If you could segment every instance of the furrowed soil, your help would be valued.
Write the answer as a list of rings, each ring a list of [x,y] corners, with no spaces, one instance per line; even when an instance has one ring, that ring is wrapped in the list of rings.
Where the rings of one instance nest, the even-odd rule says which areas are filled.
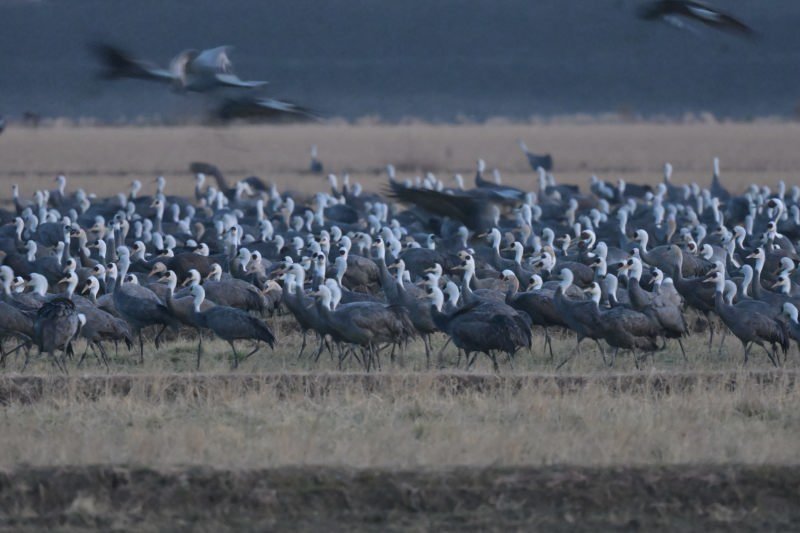
[[[546,529],[552,531],[664,530],[699,531],[757,531],[794,529],[800,519],[800,468],[796,467],[698,466],[587,468],[573,467],[473,468],[432,469],[412,471],[321,467],[300,467],[242,471],[220,470],[202,467],[161,470],[120,466],[41,468],[20,467],[0,474],[0,528],[10,531],[31,531],[44,529],[75,530],[85,529],[159,531],[164,529],[194,531],[247,530],[339,531],[462,530]]]

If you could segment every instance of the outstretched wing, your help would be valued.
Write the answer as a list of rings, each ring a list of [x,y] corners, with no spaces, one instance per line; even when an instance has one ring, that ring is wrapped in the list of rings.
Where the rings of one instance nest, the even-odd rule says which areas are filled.
[[[252,120],[272,120],[284,118],[307,119],[315,120],[319,119],[318,114],[309,108],[288,101],[264,97],[245,97],[233,99],[226,99],[216,112],[216,116],[223,120],[243,119]]]
[[[505,197],[502,192],[478,189],[472,191],[468,194],[456,194],[444,193],[433,190],[406,187],[392,180],[390,186],[389,196],[403,202],[414,204],[431,213],[457,220],[474,231],[484,231],[492,227],[492,209],[494,204],[509,205],[518,205],[518,199]]]
[[[659,0],[640,7],[638,14],[641,19],[652,20],[662,19],[680,28],[689,29],[690,27],[680,22],[676,17],[685,17],[699,22],[714,28],[738,33],[748,36],[755,36],[754,30],[737,18],[708,5],[692,0]]]
[[[539,168],[543,168],[546,172],[551,172],[553,167],[553,162],[551,154],[538,155],[531,152],[523,141],[519,139],[518,143],[521,149],[525,154],[530,166],[534,171],[538,171]]]
[[[685,14],[707,25],[721,29],[734,31],[751,36],[754,32],[748,25],[733,16],[701,3],[689,0],[683,3],[683,10]]]
[[[109,79],[131,78],[167,82],[174,82],[173,74],[151,62],[135,59],[121,49],[106,43],[91,43],[89,47],[91,51],[100,61],[105,69],[104,76]]]
[[[222,85],[230,87],[243,88],[257,88],[268,84],[270,82],[264,81],[249,81],[241,80],[236,74],[222,73],[218,73],[213,77]]]

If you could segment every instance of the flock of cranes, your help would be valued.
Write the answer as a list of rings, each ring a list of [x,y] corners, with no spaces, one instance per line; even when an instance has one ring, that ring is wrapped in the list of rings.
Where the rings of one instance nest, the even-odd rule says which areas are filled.
[[[330,188],[312,194],[284,191],[254,176],[231,184],[216,166],[196,162],[194,197],[169,195],[165,178],[157,178],[153,196],[141,195],[142,184],[135,180],[128,191],[103,199],[83,190],[70,191],[66,176],[57,176],[55,190],[38,190],[26,199],[17,185],[13,186],[13,209],[0,211],[0,282],[0,335],[3,365],[10,354],[24,350],[26,366],[35,344],[63,372],[80,342],[103,363],[109,366],[108,343],[125,344],[144,359],[146,338],[157,346],[188,332],[198,339],[196,364],[200,368],[203,338],[211,335],[230,344],[233,366],[277,339],[264,317],[278,312],[290,315],[302,334],[301,356],[313,338],[313,360],[327,352],[343,366],[351,357],[366,369],[379,368],[383,350],[403,352],[411,340],[420,339],[430,365],[434,335],[444,335],[449,341],[438,351],[437,362],[451,342],[468,367],[483,353],[497,369],[503,354],[510,360],[539,334],[553,360],[552,335],[575,333],[578,345],[560,365],[581,352],[582,340],[592,340],[610,365],[620,350],[632,352],[636,363],[674,343],[687,358],[682,340],[706,325],[710,350],[716,330],[740,339],[746,363],[753,345],[760,347],[775,366],[785,360],[790,340],[800,340],[800,291],[796,244],[800,238],[800,187],[750,185],[743,194],[734,195],[721,184],[718,160],[709,186],[673,183],[671,166],[666,164],[663,181],[656,186],[590,179],[588,190],[556,182],[538,157],[525,150],[534,171],[534,187],[522,189],[504,185],[498,170],[488,177],[485,163],[479,160],[474,188],[465,189],[463,177],[456,175],[450,186],[431,173],[403,180],[388,166],[388,182],[381,192],[368,192],[345,176],[328,175]],[[241,357],[235,343],[252,342],[252,350]],[[313,148],[311,171],[323,168]]]

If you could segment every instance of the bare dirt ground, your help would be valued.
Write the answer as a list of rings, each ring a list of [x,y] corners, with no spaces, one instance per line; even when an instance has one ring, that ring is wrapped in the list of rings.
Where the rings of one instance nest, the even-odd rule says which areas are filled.
[[[410,471],[358,470],[343,468],[288,468],[242,471],[222,471],[210,468],[155,471],[144,468],[106,467],[23,468],[0,474],[0,529],[31,532],[45,528],[159,531],[166,527],[174,531],[267,530],[317,531],[387,531],[542,530],[555,531],[664,530],[697,531],[720,530],[755,531],[795,529],[800,516],[800,473],[797,468],[728,466],[723,468],[689,466],[603,469],[573,467],[456,469],[426,469]]]
[[[327,170],[339,173],[345,170],[371,190],[383,186],[385,165],[392,162],[404,177],[431,170],[444,179],[459,171],[470,179],[478,157],[501,170],[507,183],[525,187],[534,187],[533,175],[516,142],[523,138],[532,150],[554,154],[557,179],[585,185],[591,173],[612,181],[618,177],[633,181],[655,183],[661,179],[664,162],[673,163],[676,183],[696,181],[704,186],[710,181],[712,157],[721,158],[724,183],[736,191],[753,182],[773,185],[782,179],[795,184],[800,163],[800,123],[665,124],[556,124],[512,125],[499,123],[484,125],[358,125],[241,126],[226,128],[182,127],[72,128],[8,129],[0,139],[0,177],[9,187],[1,190],[2,197],[9,198],[11,183],[22,183],[22,194],[32,194],[36,188],[53,188],[52,180],[59,171],[69,174],[71,186],[104,195],[126,190],[133,178],[142,180],[151,190],[154,177],[164,174],[169,180],[168,193],[188,194],[194,184],[188,173],[188,162],[199,160],[214,163],[234,179],[256,174],[283,187],[312,192],[328,186],[325,179],[307,173],[309,147],[316,143]]]

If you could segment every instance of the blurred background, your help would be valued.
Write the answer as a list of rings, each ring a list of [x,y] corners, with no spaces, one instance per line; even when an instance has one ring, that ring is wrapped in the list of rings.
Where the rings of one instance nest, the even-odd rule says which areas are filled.
[[[389,2],[371,0],[185,1],[139,0],[135,1],[97,0],[44,1],[0,0],[0,50],[0,113],[13,119],[28,111],[45,117],[92,118],[113,123],[147,117],[182,121],[201,114],[208,104],[208,95],[179,96],[157,85],[133,79],[111,84],[98,79],[97,62],[87,51],[87,42],[103,40],[164,66],[181,49],[235,45],[231,58],[243,79],[270,80],[269,95],[299,101],[329,116],[354,120],[368,116],[391,122],[410,118],[446,122],[504,117],[516,120],[557,115],[612,113],[647,117],[709,112],[720,118],[749,119],[763,116],[800,117],[800,34],[800,3],[795,0],[719,0],[715,5],[739,16],[759,33],[755,40],[710,30],[684,31],[664,23],[642,21],[635,16],[640,0],[408,0]]]

